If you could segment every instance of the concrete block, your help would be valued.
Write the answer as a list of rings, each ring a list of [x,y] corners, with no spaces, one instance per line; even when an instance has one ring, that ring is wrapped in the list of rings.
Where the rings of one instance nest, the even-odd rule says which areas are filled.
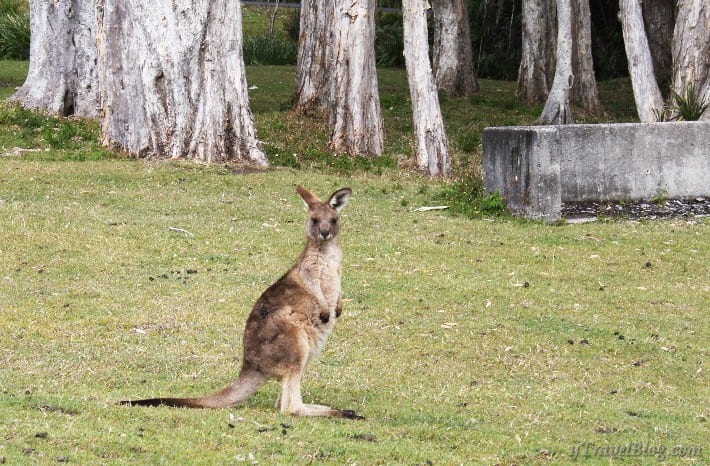
[[[618,124],[506,127],[485,128],[483,135],[483,166],[485,187],[490,192],[499,191],[511,212],[530,218],[555,221],[560,218],[562,203],[605,200],[628,201],[650,199],[660,194],[668,198],[686,199],[710,195],[710,121],[642,124]]]

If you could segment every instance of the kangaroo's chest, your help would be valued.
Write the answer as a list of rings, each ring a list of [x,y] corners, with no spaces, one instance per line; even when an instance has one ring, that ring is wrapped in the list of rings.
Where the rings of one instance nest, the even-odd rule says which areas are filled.
[[[342,255],[338,248],[333,250],[317,251],[304,257],[299,271],[304,284],[319,301],[324,301],[320,303],[326,306],[328,312],[334,311],[341,293],[341,267]]]

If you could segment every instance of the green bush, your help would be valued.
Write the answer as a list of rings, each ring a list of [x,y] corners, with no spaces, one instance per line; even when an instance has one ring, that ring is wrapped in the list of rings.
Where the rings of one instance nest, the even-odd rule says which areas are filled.
[[[0,0],[0,16],[8,14],[12,14],[16,13],[25,12],[26,14],[28,7],[26,1],[20,0]]]
[[[258,36],[245,39],[243,47],[244,61],[246,65],[293,65],[296,63],[297,51],[297,46],[293,43],[287,40],[277,37],[270,37],[267,35]]]
[[[30,42],[30,32],[29,15],[27,11],[21,7],[21,2],[13,1],[0,1],[0,58],[11,59],[20,59],[25,60],[29,58]]]
[[[376,30],[375,53],[377,65],[381,66],[398,67],[405,67],[405,62],[403,52],[404,48],[403,33],[403,24],[402,15],[396,14],[383,13],[376,16]]]
[[[700,96],[696,91],[694,84],[690,83],[682,95],[677,93],[673,92],[673,98],[675,105],[675,109],[680,119],[687,121],[698,121],[709,105],[703,102]]]

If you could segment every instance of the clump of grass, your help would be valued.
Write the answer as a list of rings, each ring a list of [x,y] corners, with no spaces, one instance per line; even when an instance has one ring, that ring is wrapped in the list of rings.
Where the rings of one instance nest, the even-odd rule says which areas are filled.
[[[39,151],[28,151],[23,157],[35,160],[94,160],[115,157],[113,153],[102,148],[99,144],[99,127],[98,122],[86,119],[58,117],[41,112],[24,108],[14,103],[0,104],[0,145],[8,147],[19,147],[25,149],[43,149]]]
[[[387,155],[375,157],[336,155],[327,151],[317,150],[308,150],[300,154],[285,152],[272,147],[267,147],[267,154],[272,165],[284,167],[330,172],[343,175],[361,172],[367,172],[378,175],[386,171],[397,167],[397,160]]]
[[[0,0],[0,58],[11,59],[20,59],[24,60],[29,57],[30,43],[30,23],[26,3],[19,0]]]
[[[708,103],[702,101],[700,96],[696,91],[694,83],[690,83],[683,94],[679,94],[673,91],[673,100],[675,105],[675,109],[679,118],[688,121],[698,121],[708,107]]]
[[[296,63],[297,48],[294,43],[279,36],[271,37],[268,34],[245,38],[243,46],[244,60],[246,65],[292,65]]]
[[[696,91],[694,83],[690,83],[681,95],[672,90],[671,103],[665,105],[661,108],[654,108],[652,110],[657,122],[666,122],[682,120],[689,121],[696,121],[700,119],[707,108],[708,104],[703,102],[700,96]]]

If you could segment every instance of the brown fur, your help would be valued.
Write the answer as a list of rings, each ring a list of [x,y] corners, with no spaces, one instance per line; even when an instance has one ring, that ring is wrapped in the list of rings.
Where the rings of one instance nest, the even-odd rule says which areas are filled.
[[[297,185],[297,191],[308,207],[309,216],[306,225],[306,245],[295,266],[263,292],[254,305],[246,323],[243,340],[243,363],[238,379],[222,390],[210,395],[194,398],[158,398],[119,402],[123,404],[151,406],[162,405],[198,408],[226,408],[247,400],[269,379],[279,379],[283,385],[276,405],[281,411],[296,415],[359,418],[353,411],[330,408],[325,406],[304,404],[301,397],[301,377],[309,361],[319,353],[342,311],[341,286],[341,270],[342,252],[337,240],[340,229],[339,214],[351,195],[350,188],[339,189],[324,203],[303,187]]]

